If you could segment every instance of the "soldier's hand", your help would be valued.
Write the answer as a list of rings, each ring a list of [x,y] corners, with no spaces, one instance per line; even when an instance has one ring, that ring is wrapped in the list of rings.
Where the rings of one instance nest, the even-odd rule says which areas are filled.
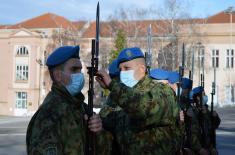
[[[209,153],[206,149],[202,148],[201,148],[199,152],[200,155],[209,155]]]
[[[182,109],[179,114],[180,114],[180,121],[183,122],[184,122],[185,118],[184,117],[184,113]]]
[[[95,114],[91,117],[90,118],[88,122],[88,128],[93,132],[98,132],[102,130],[103,129],[102,125],[102,121],[99,115]]]
[[[106,87],[107,89],[110,83],[111,83],[111,79],[107,72],[103,69],[102,69],[98,71],[96,75],[96,79],[98,83],[99,83],[101,87],[106,89]]]

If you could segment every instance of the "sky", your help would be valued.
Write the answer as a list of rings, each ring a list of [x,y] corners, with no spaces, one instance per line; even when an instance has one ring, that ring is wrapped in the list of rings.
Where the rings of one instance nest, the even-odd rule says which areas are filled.
[[[49,12],[62,16],[72,21],[83,20],[94,20],[96,7],[98,0],[1,0],[0,9],[0,25],[9,24],[15,24]],[[180,1],[186,10],[186,11],[190,13],[191,17],[196,17],[201,18],[210,16],[215,14],[226,9],[230,6],[235,6],[235,0],[177,0]],[[164,5],[164,0],[99,0],[100,4],[100,20],[107,20],[110,15],[115,13],[113,12],[119,8],[127,9],[134,7],[142,9],[154,8],[155,9],[160,7]]]

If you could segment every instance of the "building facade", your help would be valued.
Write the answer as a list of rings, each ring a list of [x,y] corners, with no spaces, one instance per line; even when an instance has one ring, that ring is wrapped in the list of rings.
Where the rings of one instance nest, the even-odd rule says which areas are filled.
[[[0,115],[12,115],[17,116],[32,115],[38,108],[46,95],[50,89],[51,82],[45,64],[47,56],[52,49],[48,49],[55,31],[59,33],[63,30],[76,30],[78,39],[76,41],[81,45],[81,53],[84,66],[88,66],[90,62],[91,40],[95,35],[95,22],[71,22],[63,17],[52,14],[45,14],[14,25],[0,25],[0,45],[1,49],[0,64]],[[180,45],[188,40],[189,35],[194,41],[193,48],[189,48],[189,44],[186,44],[186,57],[193,60],[190,65],[185,67],[185,76],[188,76],[189,70],[193,71],[194,88],[201,84],[201,73],[204,73],[204,80],[205,90],[209,98],[209,103],[211,99],[210,94],[212,90],[212,83],[216,78],[216,93],[214,98],[216,106],[234,105],[234,94],[235,81],[234,60],[235,38],[234,36],[235,32],[235,15],[228,14],[221,12],[205,19],[200,19],[194,24],[194,28],[198,35],[190,33],[189,24],[182,24],[182,30],[178,36],[180,41]],[[155,67],[161,66],[160,61],[158,61],[159,51],[163,50],[165,46],[169,45],[169,37],[162,35],[157,25],[161,25],[161,21],[153,21],[140,21],[140,25],[144,30],[143,32],[139,31],[141,36],[137,45],[145,51],[147,45],[146,30],[148,25],[152,24],[153,30],[152,41],[153,45],[152,50],[153,55],[152,60]],[[107,57],[110,50],[113,46],[113,34],[108,22],[101,23],[101,35],[100,39],[101,49],[101,57]],[[134,38],[131,31],[128,35],[129,46],[135,46]],[[62,38],[58,44],[63,44]],[[87,86],[83,91],[87,93]],[[195,68],[191,69],[193,63]]]

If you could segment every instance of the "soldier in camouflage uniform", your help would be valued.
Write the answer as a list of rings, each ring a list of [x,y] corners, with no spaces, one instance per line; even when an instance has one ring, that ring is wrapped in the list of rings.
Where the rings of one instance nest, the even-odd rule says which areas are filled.
[[[120,72],[120,77],[121,83],[111,79],[105,70],[101,70],[96,74],[98,75],[97,80],[103,88],[107,88],[111,91],[110,98],[115,104],[121,107],[128,116],[129,121],[128,130],[123,129],[125,137],[122,137],[123,146],[125,146],[126,154],[131,155],[142,154],[151,155],[160,154],[158,155],[175,154],[176,151],[174,138],[176,137],[174,129],[178,117],[174,116],[174,112],[176,103],[173,90],[169,86],[155,81],[146,75],[146,67],[143,52],[138,48],[129,48],[122,50],[118,57]]]
[[[110,96],[114,93],[112,92],[110,92],[110,94],[107,99],[102,108],[101,109],[100,113],[99,113],[102,120],[103,125],[104,129],[105,129],[112,133],[113,137],[112,144],[112,155],[125,155],[126,153],[126,147],[123,142],[129,130],[129,122],[128,115],[124,112],[122,108],[115,103],[115,101],[111,100]],[[113,81],[120,82],[119,75],[120,74],[118,66],[118,61],[116,58],[109,66],[109,75],[112,79]]]
[[[192,81],[186,78],[182,78],[182,82],[181,87],[182,91],[180,90],[180,94],[182,92],[181,97],[179,105],[181,109],[180,114],[179,129],[175,131],[177,131],[179,145],[183,150],[185,155],[186,154],[193,154],[193,152],[196,154],[207,154],[206,150],[201,147],[200,141],[199,137],[200,137],[199,129],[199,124],[197,118],[197,116],[195,116],[195,109],[191,106],[189,101],[188,98],[188,94],[192,87]],[[167,71],[160,69],[154,69],[150,71],[150,76],[156,79],[160,82],[167,84],[174,90],[175,94],[177,94],[177,86],[176,84],[179,80],[179,76],[178,72],[173,72]],[[185,111],[185,117],[183,116],[184,114],[182,110],[183,110]],[[187,140],[184,138],[186,136]]]
[[[28,126],[26,138],[27,150],[28,155],[85,155],[86,133],[86,111],[87,107],[84,101],[84,97],[81,91],[84,85],[84,76],[81,72],[82,66],[79,56],[79,46],[65,46],[57,49],[48,57],[47,61],[47,65],[49,69],[50,75],[53,82],[51,90],[38,110],[34,115],[31,120]],[[90,118],[88,127],[91,131],[96,132],[101,131],[102,127],[102,122],[98,115],[94,115]]]
[[[157,80],[159,82],[161,82],[167,85],[174,91],[175,100],[176,102],[174,103],[177,103],[177,92],[178,94],[177,87],[177,83],[179,80],[179,75],[177,72],[173,72],[165,70],[158,68],[154,69],[153,68],[150,72],[150,77]],[[174,110],[174,116],[179,118],[178,119],[176,122],[175,131],[176,136],[175,138],[177,154],[181,154],[183,146],[184,132],[184,114],[182,110],[179,111],[180,107],[179,104],[176,104]]]
[[[213,147],[211,141],[211,130],[214,129],[218,128],[218,127],[220,123],[220,119],[218,115],[214,110],[213,113],[213,123],[212,125],[211,118],[211,113],[208,108],[207,101],[208,99],[206,95],[203,87],[200,86],[193,89],[193,99],[196,104],[195,107],[196,112],[197,110],[197,119],[199,123],[199,127],[200,127],[198,132],[200,133],[200,137],[199,135],[201,146],[205,149],[207,149],[208,154],[217,154],[216,150]]]
[[[187,148],[191,149],[194,153],[195,154],[199,154],[203,155],[208,153],[207,152],[204,148],[202,148],[200,141],[200,127],[198,119],[198,112],[194,105],[193,107],[192,104],[192,100],[190,96],[193,94],[191,93],[190,93],[192,89],[192,80],[185,78],[183,78],[182,83],[182,89],[181,100],[180,105],[183,110],[184,108],[186,112],[185,126],[186,131],[185,140],[185,145],[184,143],[185,148]]]

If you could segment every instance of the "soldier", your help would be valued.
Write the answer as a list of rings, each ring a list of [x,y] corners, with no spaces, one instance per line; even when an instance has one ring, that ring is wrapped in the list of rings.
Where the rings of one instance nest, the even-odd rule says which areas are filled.
[[[150,75],[149,76],[154,79],[155,79],[159,82],[161,82],[168,85],[175,93],[174,92],[175,96],[175,100],[178,100],[176,99],[177,93],[177,83],[179,80],[179,74],[176,72],[172,72],[161,69],[160,69],[156,68],[158,69],[153,69],[150,71]],[[180,111],[179,115],[180,117],[179,116],[179,121],[182,122],[184,121],[184,116],[183,111]],[[177,105],[178,108],[175,108],[175,110],[179,110],[179,105]],[[174,111],[176,112],[175,116],[177,117],[178,114],[176,113],[179,111]]]
[[[126,154],[130,155],[143,154],[175,154],[176,151],[174,137],[175,139],[175,123],[177,119],[174,115],[175,99],[173,90],[164,84],[155,81],[146,75],[146,67],[143,52],[138,48],[126,48],[119,53],[118,61],[120,72],[120,79],[121,83],[111,79],[107,73],[103,70],[98,71],[96,80],[98,81],[103,88],[107,88],[111,91],[110,98],[117,105],[121,107],[128,116],[129,122],[129,129],[123,138],[124,140],[122,145],[126,147]]]
[[[44,101],[32,118],[28,126],[26,138],[27,152],[30,155],[81,155],[85,154],[86,132],[86,110],[87,106],[84,102],[84,97],[81,91],[84,85],[84,76],[81,72],[82,66],[79,55],[80,46],[63,46],[55,50],[48,58],[46,64],[49,70],[50,76],[53,82],[51,90],[46,97]],[[89,129],[94,132],[102,131],[102,122],[98,115],[93,115],[89,121]]]
[[[180,88],[180,92],[181,98],[179,105],[181,109],[180,114],[180,129],[182,130],[178,130],[179,145],[184,148],[185,154],[192,154],[193,152],[196,154],[207,154],[206,150],[201,147],[199,136],[200,138],[199,128],[199,124],[197,118],[193,109],[190,105],[190,101],[188,99],[188,94],[190,91],[192,87],[192,82],[191,80],[186,78],[182,78],[182,83]],[[160,82],[162,82],[169,85],[174,91],[177,96],[178,94],[177,87],[177,83],[179,80],[179,76],[178,72],[172,72],[160,69],[155,69],[150,72],[150,76],[156,79]],[[184,118],[184,114],[182,110],[183,110],[186,111],[185,114],[186,115]],[[187,139],[183,138],[186,137]],[[184,142],[184,146],[183,145]]]
[[[154,69],[150,71],[150,76],[158,81],[168,85],[174,92],[175,98],[176,103],[177,103],[177,92],[178,94],[177,87],[177,83],[179,80],[179,74],[176,72],[167,71],[162,69]],[[176,145],[176,149],[178,150],[177,154],[180,154],[181,150],[182,152],[184,137],[184,114],[182,110],[179,111],[180,107],[179,104],[176,104],[174,109],[175,109],[174,114],[177,118],[178,116],[178,121],[176,122],[176,126],[175,130],[176,136],[175,141]]]
[[[116,104],[115,105],[115,101],[111,100],[110,96],[111,96],[113,92],[110,92],[110,94],[107,99],[102,108],[101,109],[100,113],[99,113],[102,120],[103,125],[104,129],[112,133],[113,137],[112,144],[112,155],[122,155],[126,154],[126,147],[123,143],[125,136],[126,133],[127,135],[129,128],[128,130],[129,120],[127,114],[125,113],[121,107]],[[118,66],[118,61],[116,58],[109,66],[109,76],[114,80],[118,82],[120,82],[119,75],[120,74]]]
[[[193,89],[193,99],[197,106],[196,105],[197,112],[198,110],[197,117],[200,127],[200,138],[201,146],[205,149],[211,154],[217,154],[217,152],[215,148],[213,148],[211,138],[211,130],[215,130],[219,125],[221,120],[216,112],[217,111],[213,111],[213,125],[211,122],[211,112],[209,111],[207,103],[208,99],[207,95],[206,95],[203,87],[200,86]]]
[[[180,100],[180,104],[181,108],[185,110],[186,117],[185,118],[185,126],[186,134],[184,147],[186,148],[190,148],[195,154],[205,155],[209,153],[202,147],[200,140],[201,133],[200,130],[200,125],[198,119],[198,112],[194,105],[193,107],[192,105],[193,101],[191,96],[193,95],[192,90],[191,92],[192,88],[193,81],[187,78],[183,78],[182,81],[182,92]]]

